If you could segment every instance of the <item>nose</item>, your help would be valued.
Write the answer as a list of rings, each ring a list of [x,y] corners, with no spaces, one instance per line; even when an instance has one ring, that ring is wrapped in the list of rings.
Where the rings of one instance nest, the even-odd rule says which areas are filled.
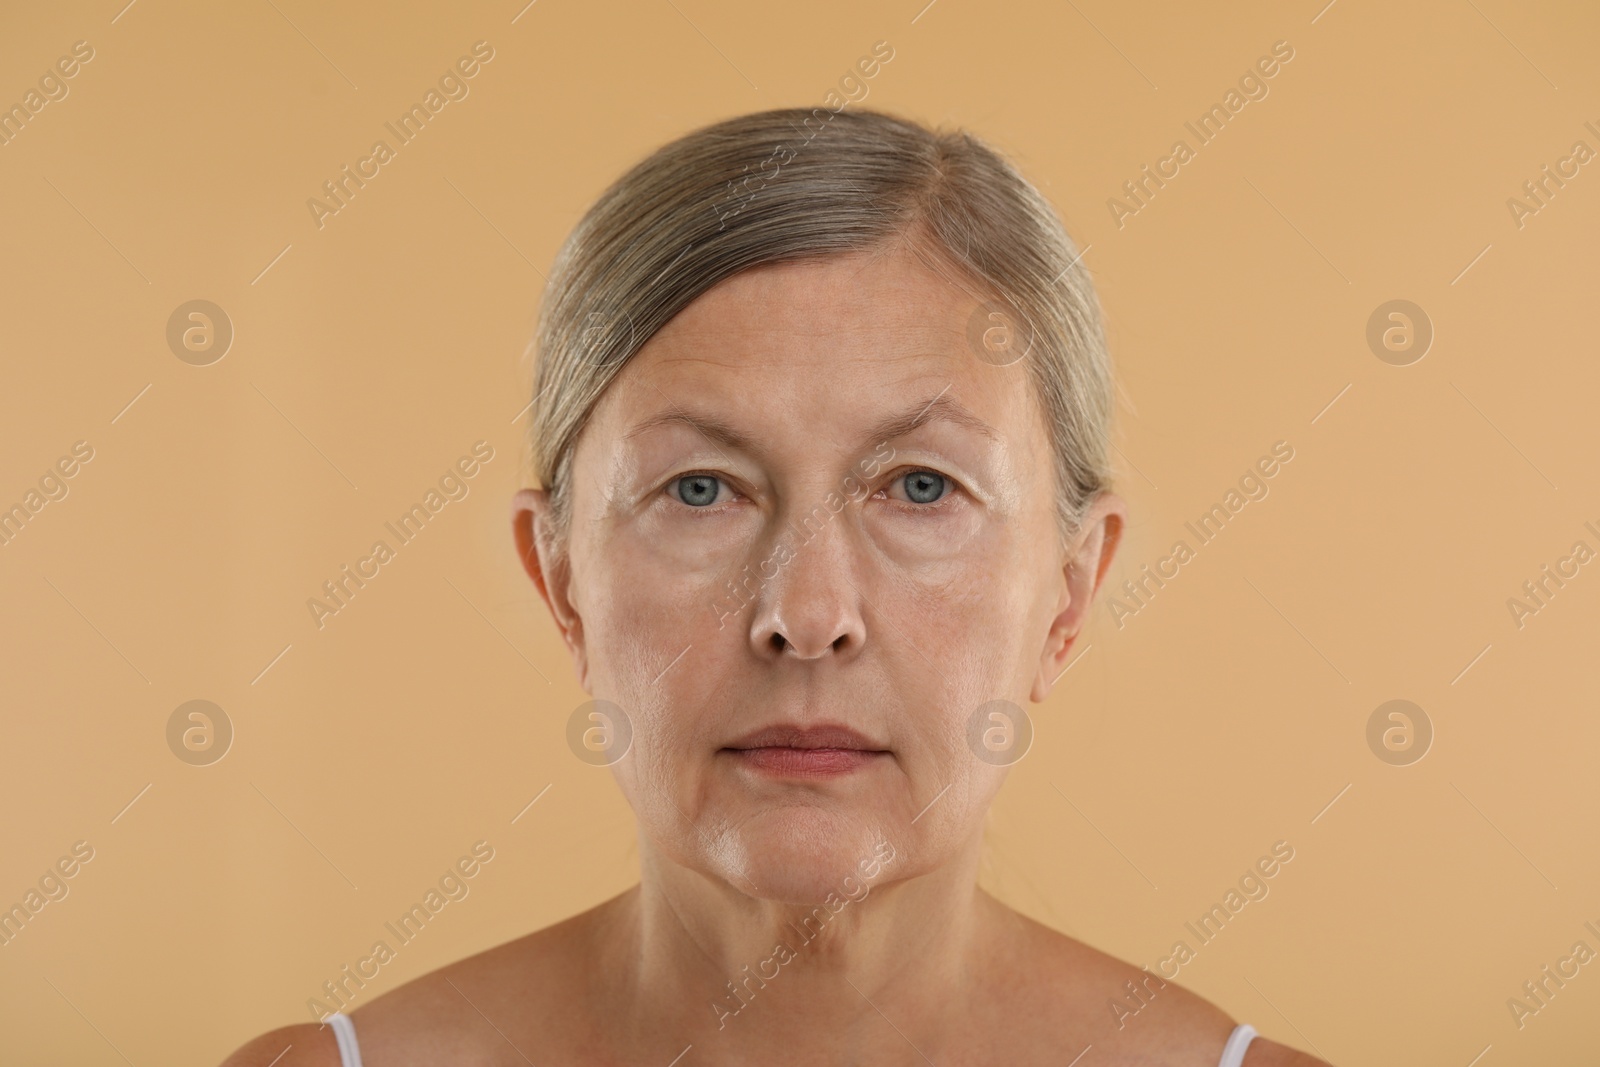
[[[756,601],[750,633],[753,649],[759,657],[813,660],[829,655],[854,658],[865,644],[865,630],[861,596],[852,577],[852,561],[843,516],[832,516],[821,529],[791,524],[788,557],[764,585]]]

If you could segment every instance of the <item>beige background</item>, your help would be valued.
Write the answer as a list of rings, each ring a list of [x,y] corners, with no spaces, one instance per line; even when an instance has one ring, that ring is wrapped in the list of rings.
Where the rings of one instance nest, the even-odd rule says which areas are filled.
[[[95,856],[0,954],[0,1058],[9,1063],[211,1065],[255,1032],[307,1017],[305,1003],[480,838],[496,857],[362,996],[587,908],[635,879],[630,814],[606,775],[571,756],[562,729],[582,691],[509,542],[508,496],[526,480],[523,351],[553,251],[602,187],[651,147],[714,118],[776,105],[817,105],[878,39],[895,48],[864,104],[969,127],[1011,154],[1061,210],[1101,288],[1120,376],[1118,470],[1134,519],[1112,582],[1153,563],[1279,439],[1296,450],[1269,487],[1122,628],[1101,608],[993,812],[986,885],[1023,911],[1124,958],[1152,965],[1274,840],[1291,842],[1296,858],[1177,978],[1276,1039],[1344,1064],[1569,1064],[1600,1047],[1600,963],[1591,963],[1519,1031],[1505,1002],[1600,923],[1595,642],[1600,629],[1600,564],[1589,564],[1519,630],[1506,601],[1580,540],[1600,551],[1594,338],[1600,163],[1589,164],[1519,229],[1506,202],[1581,139],[1600,150],[1600,13],[1580,2],[1265,3],[1131,7],[1106,2],[734,4],[720,0],[341,7],[290,0],[9,5],[0,28],[0,104],[20,99],[76,40],[96,54],[0,153],[0,507],[16,503],[80,439],[95,456],[1,553],[0,903],[11,904],[80,839]],[[320,632],[304,604],[481,438],[496,458]],[[427,128],[319,230],[304,204],[479,39],[496,55]],[[1296,54],[1222,133],[1120,229],[1106,204],[1280,39]],[[167,718],[192,698],[220,704],[237,733],[220,763],[190,767],[167,749]],[[167,349],[167,318],[193,298],[225,308],[237,335],[220,363],[190,367]],[[1437,733],[1424,760],[1392,767],[1367,747],[1368,716],[1396,697],[1420,704]],[[1391,298],[1417,302],[1437,332],[1421,362],[1392,367],[1367,347],[1367,318]]]

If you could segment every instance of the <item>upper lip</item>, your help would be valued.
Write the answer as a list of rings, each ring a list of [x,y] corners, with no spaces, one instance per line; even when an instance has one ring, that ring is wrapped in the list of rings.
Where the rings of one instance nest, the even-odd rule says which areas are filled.
[[[762,748],[823,749],[838,749],[868,751],[887,751],[884,747],[874,742],[856,730],[841,724],[820,724],[805,726],[790,724],[779,724],[752,731],[727,744],[726,748],[738,750]]]

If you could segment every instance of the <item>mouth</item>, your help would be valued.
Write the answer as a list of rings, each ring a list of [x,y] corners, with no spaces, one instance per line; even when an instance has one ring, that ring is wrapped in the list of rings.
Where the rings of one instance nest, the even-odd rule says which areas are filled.
[[[805,778],[828,777],[853,773],[890,758],[892,752],[857,731],[841,725],[828,724],[807,727],[789,726],[768,727],[746,735],[719,751],[754,772],[777,777]]]

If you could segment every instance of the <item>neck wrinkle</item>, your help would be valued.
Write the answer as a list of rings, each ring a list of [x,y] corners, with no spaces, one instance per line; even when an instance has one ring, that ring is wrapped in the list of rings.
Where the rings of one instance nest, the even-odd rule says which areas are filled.
[[[976,877],[982,842],[980,833],[936,869],[893,880],[894,867],[908,867],[911,857],[904,846],[863,898],[847,901],[837,913],[818,903],[827,920],[809,942],[796,931],[813,908],[758,899],[730,882],[681,865],[653,848],[640,834],[641,880],[629,923],[637,970],[627,979],[633,1017],[681,1030],[687,1004],[692,1027],[712,1042],[732,1031],[741,1043],[780,1039],[777,1031],[814,1035],[805,1019],[862,1020],[864,1030],[882,1026],[878,1013],[889,1004],[928,1012],[961,996],[972,977],[981,927],[992,918],[979,899]],[[780,942],[794,953],[787,961],[772,962]],[[737,1010],[718,1025],[717,1001]],[[753,991],[743,1003],[727,986]]]

